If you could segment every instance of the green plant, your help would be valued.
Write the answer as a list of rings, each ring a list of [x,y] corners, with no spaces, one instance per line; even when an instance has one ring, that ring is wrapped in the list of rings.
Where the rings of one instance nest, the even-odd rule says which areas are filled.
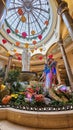
[[[10,83],[11,85],[15,82],[17,82],[19,77],[20,71],[18,70],[11,70],[10,72],[9,70],[8,77],[6,80],[6,82]]]

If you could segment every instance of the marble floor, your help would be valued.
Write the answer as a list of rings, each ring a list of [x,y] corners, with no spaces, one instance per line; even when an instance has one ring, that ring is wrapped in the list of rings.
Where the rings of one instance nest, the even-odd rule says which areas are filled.
[[[7,121],[3,120],[4,121],[0,121],[0,130],[73,130],[73,128],[69,128],[67,129],[68,128],[64,129],[43,129],[33,128],[29,128],[22,126],[17,125]]]

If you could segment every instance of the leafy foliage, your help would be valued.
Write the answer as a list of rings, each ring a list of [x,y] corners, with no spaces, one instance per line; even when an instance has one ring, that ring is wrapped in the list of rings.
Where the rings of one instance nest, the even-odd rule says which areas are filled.
[[[13,83],[18,81],[19,76],[20,72],[19,70],[11,70],[10,72],[9,70],[8,76],[9,77],[5,80],[11,84],[13,84]]]

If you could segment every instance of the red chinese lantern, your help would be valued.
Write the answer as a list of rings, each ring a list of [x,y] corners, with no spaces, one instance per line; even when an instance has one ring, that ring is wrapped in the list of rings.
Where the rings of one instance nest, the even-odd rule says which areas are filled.
[[[42,38],[42,35],[38,35],[38,37],[41,41]]]
[[[39,60],[42,60],[44,58],[41,56],[39,56]]]
[[[2,39],[3,44],[6,44],[7,42],[7,40],[6,39]]]
[[[48,56],[48,58],[52,59],[53,57],[52,53],[51,55]]]
[[[21,43],[17,41],[16,44],[16,46],[19,46],[20,44]]]
[[[35,39],[32,43],[35,45],[37,43]]]
[[[6,31],[8,34],[12,32],[10,31],[12,30],[8,29]]]
[[[26,32],[23,32],[22,35],[23,38],[26,38],[27,34]]]
[[[18,11],[17,11],[19,15],[23,15],[23,12],[21,8],[19,8]]]

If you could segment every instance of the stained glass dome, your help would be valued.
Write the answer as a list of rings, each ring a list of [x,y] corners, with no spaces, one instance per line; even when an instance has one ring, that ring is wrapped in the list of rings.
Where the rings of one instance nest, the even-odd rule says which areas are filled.
[[[47,0],[11,0],[7,15],[6,19],[6,23],[9,28],[11,29],[12,33],[10,34],[13,39],[17,40],[18,36],[19,38],[19,39],[23,44],[25,41],[25,40],[29,41],[30,45],[34,45],[33,44],[32,40],[36,40],[38,43],[44,39],[48,34],[50,31],[52,24],[52,18],[53,16],[51,15],[52,10],[50,4],[51,3]],[[13,32],[13,36],[12,34]]]

